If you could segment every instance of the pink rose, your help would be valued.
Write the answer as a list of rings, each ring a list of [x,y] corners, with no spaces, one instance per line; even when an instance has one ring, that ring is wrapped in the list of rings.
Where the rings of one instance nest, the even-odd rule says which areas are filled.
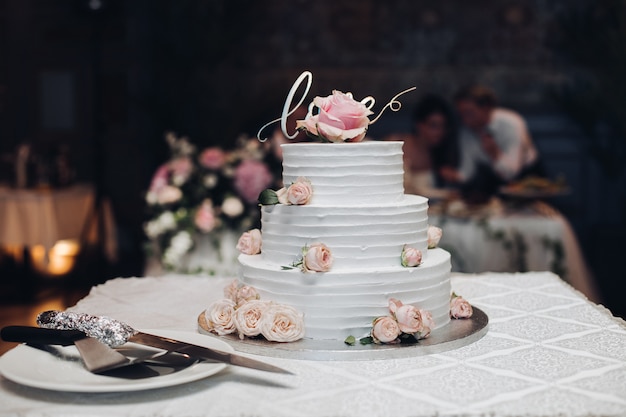
[[[284,187],[275,192],[278,200],[280,204],[288,205],[289,203],[288,199],[287,198],[287,193],[288,189]]]
[[[150,192],[155,192],[166,186],[168,182],[169,172],[169,168],[167,164],[163,164],[156,170],[152,178],[150,188]]]
[[[224,297],[233,301],[236,303],[237,299],[237,294],[239,286],[239,283],[237,279],[235,279],[229,285],[224,288]]]
[[[398,323],[398,325],[401,331],[408,334],[414,334],[423,330],[422,318],[419,311],[415,306],[411,305],[401,305],[394,310],[394,316]],[[391,308],[391,302],[390,305]]]
[[[247,202],[252,203],[256,202],[261,192],[271,185],[273,178],[266,165],[260,161],[250,160],[245,160],[235,169],[235,178],[234,185],[237,191]]]
[[[166,185],[156,191],[156,200],[159,204],[164,205],[174,203],[178,201],[182,198],[182,191],[177,187]]]
[[[209,330],[221,336],[234,333],[236,330],[234,319],[235,305],[234,301],[229,299],[223,299],[213,303],[205,312],[205,316]]]
[[[422,261],[422,255],[421,251],[415,248],[406,246],[403,249],[401,256],[401,262],[402,266],[407,267],[415,267],[420,265]]]
[[[469,318],[473,315],[473,310],[471,305],[468,301],[463,298],[459,296],[453,296],[450,303],[450,313],[451,317],[455,319]]]
[[[268,302],[257,300],[252,300],[238,307],[235,313],[235,323],[240,339],[244,339],[244,336],[252,337],[261,334],[261,325],[266,315],[270,305]]]
[[[313,135],[322,137],[333,142],[345,142],[343,141],[356,142],[361,141],[365,136],[368,127],[370,123],[368,116],[373,114],[364,104],[353,99],[350,93],[345,94],[335,89],[331,96],[323,97],[315,97],[313,101],[314,106],[319,107],[319,113],[315,115],[311,115],[304,119],[296,122],[297,128],[306,130]]]
[[[437,247],[442,236],[442,229],[438,227],[434,226],[428,226],[427,233],[428,249],[432,249]]]
[[[172,181],[175,185],[180,186],[185,183],[190,176],[193,170],[193,163],[189,157],[180,157],[170,162],[169,165],[172,175]]]
[[[325,245],[321,243],[315,243],[306,248],[303,256],[302,266],[304,271],[325,272],[329,271],[331,268],[333,260],[332,254],[329,248]]]
[[[291,342],[301,339],[304,335],[304,316],[293,307],[279,304],[269,304],[269,307],[266,316],[261,325],[261,333],[268,341],[285,342]]]
[[[239,250],[242,253],[248,255],[253,255],[261,253],[262,241],[262,237],[261,233],[259,229],[253,229],[243,233],[239,239],[235,249]]]
[[[418,339],[422,339],[427,338],[435,327],[435,323],[431,314],[430,311],[420,309],[419,311],[421,316],[422,320],[423,327],[419,334],[413,334]]]
[[[296,205],[304,205],[308,204],[310,200],[313,193],[311,183],[308,179],[303,177],[299,177],[296,181],[288,187],[286,194],[286,199],[289,204]],[[279,199],[280,202],[280,196]]]
[[[398,336],[400,335],[401,331],[397,322],[393,317],[389,316],[383,316],[375,319],[373,323],[373,327],[371,332],[371,336],[374,340],[374,343],[380,344],[381,343],[396,343],[399,341]]]
[[[253,287],[245,285],[237,289],[236,300],[237,308],[250,301],[261,299],[257,290]]]
[[[208,199],[203,201],[199,208],[197,210],[195,215],[194,220],[196,226],[201,232],[208,233],[214,229],[216,225],[216,217],[213,208],[212,202]]]
[[[215,147],[211,147],[204,150],[199,156],[199,161],[201,165],[209,169],[216,170],[220,169],[224,164],[226,160],[226,156],[224,152],[219,148]]]

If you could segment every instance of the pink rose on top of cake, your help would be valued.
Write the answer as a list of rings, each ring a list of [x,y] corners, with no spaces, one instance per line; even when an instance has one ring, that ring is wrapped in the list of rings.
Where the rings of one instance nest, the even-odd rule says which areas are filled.
[[[299,312],[293,307],[285,305],[271,303],[265,317],[262,321],[261,326],[261,333],[268,341],[283,342],[291,342],[301,339],[304,335],[304,319],[303,314]]]
[[[368,127],[370,123],[368,116],[374,113],[366,107],[366,105],[354,99],[351,93],[344,93],[337,90],[333,90],[332,95],[325,97],[315,97],[312,104],[320,110],[316,115],[309,113],[305,119],[296,121],[296,127],[301,130],[306,130],[310,135],[328,140],[332,142],[358,142],[364,139]]]
[[[238,250],[242,253],[248,255],[253,255],[261,253],[262,245],[262,235],[260,229],[252,229],[242,234],[237,243],[236,248]]]
[[[457,295],[458,294],[453,293],[450,303],[450,314],[452,318],[457,319],[470,318],[473,314],[473,309],[470,303],[462,297]]]
[[[423,330],[423,321],[419,309],[412,305],[405,305],[397,299],[391,298],[389,301],[389,310],[395,318],[402,333],[403,332],[409,334],[421,333]]]
[[[422,261],[422,254],[420,250],[415,248],[411,247],[405,245],[402,251],[401,256],[401,265],[405,267],[416,267],[420,265]]]
[[[260,193],[272,184],[273,178],[266,165],[260,161],[252,160],[244,160],[236,169],[234,174],[235,178],[234,185],[237,191],[248,203],[252,203],[256,201]]]
[[[399,342],[398,338],[401,332],[398,322],[392,316],[382,316],[384,317],[379,317],[374,320],[371,335],[373,342],[377,344],[386,343],[390,344]]]
[[[315,243],[303,249],[302,269],[306,272],[310,271],[317,272],[327,272],[332,268],[333,258],[330,250],[324,243]]]
[[[210,331],[221,336],[233,333],[236,329],[234,320],[235,306],[235,302],[230,299],[223,299],[215,302],[205,312],[205,318]]]
[[[442,236],[442,229],[438,227],[434,226],[428,226],[427,233],[427,235],[428,249],[432,249],[437,247]]]

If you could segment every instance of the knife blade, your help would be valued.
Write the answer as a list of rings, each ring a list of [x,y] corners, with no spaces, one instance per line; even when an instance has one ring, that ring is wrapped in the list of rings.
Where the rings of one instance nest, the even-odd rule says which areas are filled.
[[[122,322],[105,316],[96,316],[83,313],[50,310],[40,313],[36,319],[39,326],[47,328],[80,330],[91,336],[104,335],[104,339],[99,339],[113,347],[118,346],[126,342],[132,342],[189,355],[196,358],[225,363],[238,366],[270,372],[288,374],[294,374],[282,368],[235,353],[193,344],[182,341],[141,332]]]
[[[128,341],[171,351],[190,355],[190,356],[207,360],[227,363],[232,365],[250,368],[270,372],[288,374],[293,375],[293,373],[282,368],[235,353],[223,351],[216,349],[197,345],[161,336],[136,331],[136,333],[128,339]]]

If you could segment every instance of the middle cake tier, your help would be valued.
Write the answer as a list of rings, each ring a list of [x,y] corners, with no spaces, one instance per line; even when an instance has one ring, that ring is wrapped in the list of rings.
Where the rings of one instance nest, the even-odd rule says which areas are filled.
[[[404,195],[402,199],[386,205],[382,204],[353,206],[325,206],[307,205],[303,206],[277,205],[262,207],[262,226],[263,240],[262,257],[265,262],[281,266],[288,266],[299,258],[303,247],[319,242],[329,247],[333,255],[333,271],[367,267],[391,267],[399,265],[403,247],[407,245],[422,251],[423,255],[427,257],[428,199],[413,195]]]

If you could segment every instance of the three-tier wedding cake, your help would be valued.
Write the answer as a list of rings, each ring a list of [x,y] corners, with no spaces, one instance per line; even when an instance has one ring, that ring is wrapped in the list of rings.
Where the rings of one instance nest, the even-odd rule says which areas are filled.
[[[427,198],[404,194],[402,142],[386,142],[367,141],[355,143],[297,143],[283,145],[283,179],[286,186],[304,178],[313,190],[306,205],[278,204],[262,205],[262,252],[255,255],[240,255],[240,282],[257,289],[262,299],[293,306],[304,314],[305,337],[316,339],[343,339],[351,334],[358,337],[370,334],[373,319],[388,314],[390,300],[395,299],[431,312],[436,328],[446,325],[450,319],[450,253],[438,248],[428,249],[427,237],[428,223]],[[296,267],[303,262],[303,249],[322,243],[332,254],[332,267],[324,272],[316,272]],[[406,247],[417,250],[422,258],[418,266],[407,266],[401,258]]]

